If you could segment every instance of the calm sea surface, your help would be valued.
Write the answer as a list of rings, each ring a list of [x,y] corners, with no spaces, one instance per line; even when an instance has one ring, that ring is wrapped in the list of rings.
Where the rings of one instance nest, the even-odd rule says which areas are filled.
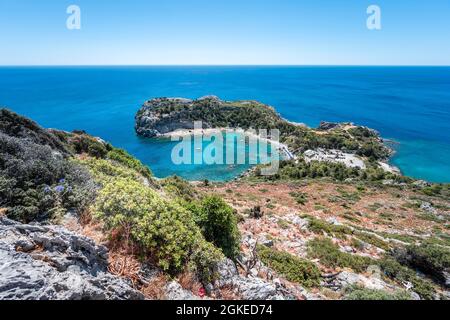
[[[179,97],[196,98],[211,94],[227,100],[251,99],[272,105],[286,119],[316,127],[321,120],[332,121],[349,121],[375,128],[386,138],[395,139],[397,152],[391,161],[407,175],[437,182],[450,182],[450,67],[444,67],[177,67],[0,67],[0,105],[36,120],[43,126],[67,130],[82,129],[128,151],[150,166],[156,176],[163,177],[174,174],[193,180],[205,179],[216,180],[231,179],[249,166],[174,165],[171,161],[171,152],[175,143],[138,138],[134,131],[134,115],[144,101],[154,97]]]

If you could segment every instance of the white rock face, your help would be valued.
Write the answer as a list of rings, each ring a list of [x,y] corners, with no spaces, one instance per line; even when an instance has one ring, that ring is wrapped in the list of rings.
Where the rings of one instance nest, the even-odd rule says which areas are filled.
[[[290,298],[278,290],[276,283],[268,282],[260,278],[254,277],[246,277],[239,275],[238,271],[234,263],[230,259],[225,259],[217,266],[218,278],[213,287],[220,288],[227,286],[231,286],[244,300],[284,300]]]
[[[131,299],[135,300],[144,298],[140,292],[132,288],[128,282],[121,278],[110,274],[107,270],[107,249],[102,246],[97,246],[91,239],[75,234],[60,226],[47,226],[22,224],[0,216],[0,300],[6,299],[35,300],[82,300]]]
[[[165,290],[166,299],[171,300],[199,300],[200,298],[192,294],[190,291],[183,289],[179,283],[175,281],[172,281],[166,285]]]
[[[345,271],[336,276],[336,280],[340,286],[345,287],[352,285],[360,285],[364,287],[369,289],[382,290],[386,290],[391,288],[387,283],[380,279],[376,277],[367,277],[363,275]]]
[[[366,166],[363,160],[358,156],[354,154],[347,153],[341,152],[343,151],[333,149],[329,150],[321,149],[323,148],[319,148],[315,150],[308,150],[303,153],[304,158],[306,162],[317,161],[323,162],[342,163],[348,167],[353,167],[362,169],[366,169]]]
[[[383,170],[387,172],[395,174],[399,174],[401,173],[400,169],[387,163],[380,161],[378,163]]]

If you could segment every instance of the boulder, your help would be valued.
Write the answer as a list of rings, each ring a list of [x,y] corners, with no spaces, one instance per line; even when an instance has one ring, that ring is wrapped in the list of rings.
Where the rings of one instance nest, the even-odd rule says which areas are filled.
[[[367,277],[363,275],[347,271],[343,271],[337,275],[334,281],[337,287],[346,288],[344,287],[355,285],[359,285],[369,289],[381,290],[385,290],[390,288],[388,284],[379,278],[374,276],[375,277]]]
[[[41,225],[22,224],[0,216],[0,300],[6,299],[35,300],[80,300],[131,299],[135,300],[144,298],[140,292],[132,288],[128,281],[112,274],[107,271],[108,259],[107,249],[103,246],[96,245],[93,240],[69,231],[62,226],[52,225],[47,226]]]
[[[321,121],[319,126],[318,129],[319,130],[327,131],[330,130],[334,129],[341,126],[341,124],[340,123],[336,123],[324,121]]]
[[[270,282],[257,277],[246,277],[239,275],[238,271],[234,262],[229,259],[224,259],[216,266],[217,278],[213,285],[213,288],[220,289],[226,286],[233,288],[236,293],[243,299],[250,300],[279,300],[292,299],[292,295],[289,294],[274,282]]]
[[[437,209],[433,207],[431,203],[427,202],[422,202],[420,206],[420,210],[421,209],[426,212],[432,214],[437,215],[435,214],[439,214],[438,213]]]
[[[199,300],[200,298],[192,294],[190,291],[183,289],[179,283],[175,281],[170,281],[165,287],[165,298],[169,300]]]

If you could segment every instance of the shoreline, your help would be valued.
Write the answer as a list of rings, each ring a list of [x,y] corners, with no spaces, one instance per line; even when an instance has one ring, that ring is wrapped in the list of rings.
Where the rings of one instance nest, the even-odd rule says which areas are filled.
[[[283,154],[285,158],[282,160],[295,160],[299,158],[292,153],[287,145],[275,140],[264,138],[253,132],[250,132],[242,129],[223,128],[189,129],[179,129],[162,134],[157,135],[156,138],[171,139],[181,139],[188,136],[202,135],[202,137],[209,136],[216,134],[230,133],[243,134],[247,138],[251,138],[265,141],[273,146],[275,146],[280,154]],[[392,165],[389,160],[378,161],[379,166],[385,171],[396,174],[402,174],[400,169],[394,165]],[[351,167],[355,166],[353,163],[354,154],[349,154],[339,151],[342,156],[351,158],[349,164],[345,161],[342,161],[346,166]],[[318,161],[334,161],[330,159],[324,159]],[[308,161],[308,157],[304,153],[303,157]],[[365,169],[365,165],[362,165],[360,169]],[[358,159],[359,162],[363,162],[363,159]]]
[[[163,138],[178,139],[190,136],[197,136],[201,135],[202,137],[209,136],[217,134],[230,133],[241,134],[245,136],[245,138],[250,138],[264,141],[274,147],[289,160],[294,160],[298,158],[289,150],[287,145],[282,143],[278,141],[267,138],[262,137],[255,133],[241,129],[223,128],[191,129],[177,129],[177,130],[158,135],[157,138]]]

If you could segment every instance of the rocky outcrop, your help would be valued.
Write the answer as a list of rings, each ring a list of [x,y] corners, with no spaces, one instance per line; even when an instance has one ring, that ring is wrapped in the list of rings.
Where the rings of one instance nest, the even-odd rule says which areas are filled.
[[[341,127],[341,124],[339,123],[323,121],[321,121],[319,127],[316,129],[326,131]]]
[[[69,231],[62,226],[54,225],[48,226],[36,224],[23,224],[0,216],[0,299],[41,300],[92,300],[119,299],[143,299],[143,295],[131,287],[127,281],[111,274],[107,270],[107,262],[108,256],[106,247],[96,245],[92,240]]]
[[[224,101],[215,96],[207,96],[194,100],[179,98],[156,98],[145,102],[135,116],[135,130],[138,135],[146,137],[157,137],[181,129],[189,130],[194,129],[194,121],[202,121],[202,129],[211,128],[220,128],[225,127],[246,129],[251,128],[270,128],[279,121],[286,123],[275,111],[273,108],[255,101]]]
[[[192,100],[181,98],[157,98],[145,102],[135,117],[135,129],[137,134],[146,137],[154,137],[180,129],[194,129],[194,121],[189,120],[189,112],[187,109],[169,113],[162,114],[158,111],[165,108],[170,111],[170,108],[175,105],[183,107],[184,106],[188,107],[192,105]]]
[[[179,283],[175,281],[170,281],[165,287],[165,298],[168,300],[199,300],[200,298],[192,294],[192,292],[182,288],[182,287]]]
[[[235,292],[238,295],[243,299],[248,300],[280,300],[293,299],[292,295],[288,294],[279,284],[273,282],[269,282],[255,276],[245,277],[239,274],[235,265],[230,259],[224,259],[217,267],[218,278],[213,285],[216,288],[231,287]]]

